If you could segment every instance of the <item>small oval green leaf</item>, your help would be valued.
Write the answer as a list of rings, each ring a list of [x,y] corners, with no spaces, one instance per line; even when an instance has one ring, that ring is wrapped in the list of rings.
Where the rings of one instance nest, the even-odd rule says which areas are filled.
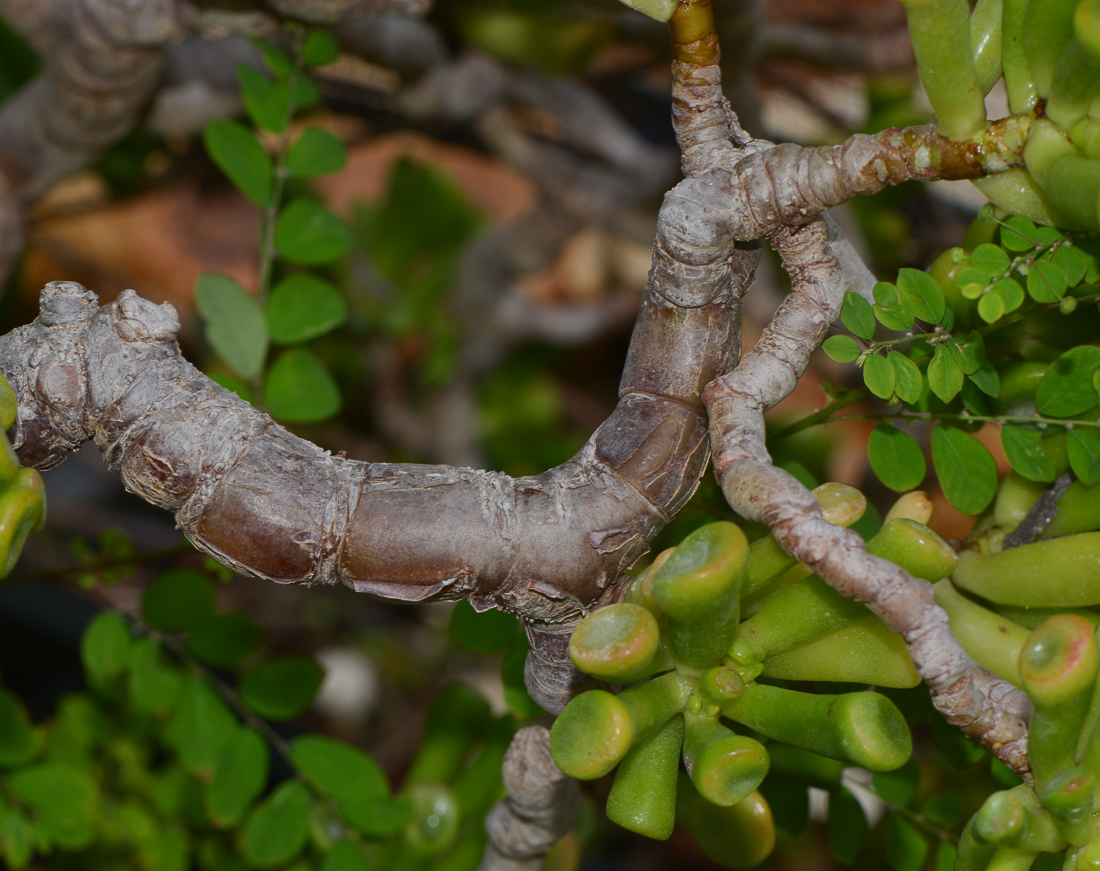
[[[1038,482],[1049,482],[1054,480],[1056,472],[1054,462],[1043,446],[1039,432],[1012,425],[1004,425],[1001,430],[1001,443],[1007,459],[1014,470],[1027,479]]]
[[[966,514],[979,514],[989,503],[995,494],[998,480],[996,464],[988,450],[973,437],[958,429],[938,425],[932,432],[932,450],[933,460],[941,485],[948,500],[954,507]]]
[[[869,340],[873,337],[876,325],[874,314],[871,304],[858,293],[846,292],[844,298],[840,315],[842,323],[852,333],[862,339]]]
[[[237,611],[212,616],[198,624],[188,636],[186,643],[188,650],[206,664],[221,668],[231,668],[239,666],[249,655],[256,651],[265,638],[265,632],[247,615]]]
[[[1097,404],[1097,393],[1093,385],[1093,380],[1100,366],[1100,348],[1088,345],[1082,345],[1069,350],[1050,366],[1041,379],[1036,395],[1036,407],[1041,414],[1060,418],[1069,417],[1084,413]]]
[[[192,569],[178,568],[165,572],[149,585],[142,599],[142,615],[149,624],[165,632],[177,632],[191,629],[208,618],[214,611],[214,590],[212,582],[205,575]]]
[[[210,157],[240,191],[259,206],[265,207],[270,204],[273,191],[273,181],[274,169],[270,158],[250,131],[238,123],[216,118],[208,124],[204,133],[204,144]]]
[[[231,827],[238,824],[262,792],[267,782],[269,766],[269,751],[266,743],[259,733],[250,728],[241,728],[226,744],[205,791],[205,805],[211,821],[221,827]]]
[[[1100,442],[1097,438],[1078,429],[1071,429],[1066,432],[1066,443],[1068,460],[1074,473],[1086,486],[1092,486],[1100,482]]]
[[[930,387],[933,393],[944,402],[950,402],[961,390],[964,378],[962,371],[951,353],[942,345],[937,345],[927,371],[927,375]]]
[[[268,346],[268,334],[264,314],[258,303],[243,287],[230,277],[214,273],[202,273],[197,280],[195,294],[196,308],[206,324],[205,335],[212,349],[244,379],[256,378],[262,369]]]
[[[924,455],[916,441],[907,434],[888,424],[882,424],[872,432],[868,445],[868,455],[871,466],[877,477],[889,488],[898,492],[906,492],[919,486],[925,478],[927,467]]]
[[[852,362],[858,358],[862,350],[856,340],[849,336],[841,335],[834,335],[826,339],[822,346],[827,355],[835,361],[843,363]]]
[[[89,677],[96,682],[108,681],[122,674],[128,666],[132,639],[130,631],[124,619],[113,611],[103,611],[90,622],[81,639],[81,656],[84,667]]]
[[[324,675],[322,670],[312,658],[294,655],[288,655],[277,658],[250,670],[242,678],[239,689],[242,700],[255,712],[268,719],[279,720],[289,719],[303,712],[311,703],[319,688]]]
[[[864,380],[871,393],[883,400],[888,400],[893,396],[896,379],[895,369],[885,357],[877,354],[873,354],[865,359],[863,369]]]
[[[273,290],[267,306],[267,320],[271,338],[282,344],[297,344],[322,335],[341,325],[347,319],[347,308],[338,290],[330,284],[310,274],[298,273],[285,278]]]
[[[313,199],[298,199],[291,203],[280,216],[276,226],[274,238],[276,249],[281,256],[292,263],[307,265],[317,265],[337,260],[349,252],[355,243],[348,226]]]
[[[336,414],[340,409],[341,397],[337,386],[322,362],[308,349],[297,347],[286,351],[275,360],[268,373],[264,386],[264,398],[271,415],[277,419],[290,422],[309,423],[324,420]]]
[[[312,803],[307,788],[295,779],[283,783],[260,805],[252,812],[244,826],[241,835],[241,847],[245,858],[253,867],[262,869],[271,868],[288,862],[299,854],[305,846],[308,838]]]
[[[346,163],[346,149],[342,141],[324,129],[309,126],[294,143],[288,153],[286,166],[288,173],[293,177],[304,178],[339,172]]]

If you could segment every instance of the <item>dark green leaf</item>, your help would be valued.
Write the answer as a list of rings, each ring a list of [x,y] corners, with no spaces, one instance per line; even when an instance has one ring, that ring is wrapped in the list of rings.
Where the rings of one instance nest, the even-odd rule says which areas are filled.
[[[984,341],[980,333],[974,330],[964,340],[957,345],[960,351],[960,367],[965,375],[972,375],[979,371],[986,359],[985,354]]]
[[[893,871],[920,871],[929,855],[929,843],[918,827],[907,819],[897,814],[893,814],[888,818],[885,849],[885,855],[887,863]]]
[[[13,807],[6,807],[0,802],[0,860],[4,860],[10,868],[18,870],[24,868],[30,859],[35,847],[35,832],[30,820],[21,808]]]
[[[311,77],[300,72],[289,80],[292,106],[296,109],[308,108],[320,100],[320,93]]]
[[[874,314],[871,304],[859,294],[852,292],[845,293],[840,316],[843,324],[850,332],[862,339],[869,340],[873,337],[876,325]]]
[[[212,582],[202,573],[189,568],[177,568],[168,571],[161,575],[148,586],[142,599],[141,609],[143,618],[151,625],[165,632],[177,632],[191,629],[210,617],[214,608],[214,590]]]
[[[871,393],[883,400],[888,400],[893,396],[896,379],[895,369],[885,357],[877,354],[873,354],[865,359],[863,367],[864,380]]]
[[[35,736],[26,712],[18,698],[3,688],[0,688],[0,768],[12,768],[28,762],[35,754]]]
[[[250,131],[238,123],[216,118],[207,125],[204,135],[204,144],[211,158],[241,192],[258,205],[265,207],[270,204],[273,191],[273,181],[274,169],[270,158]]]
[[[948,829],[954,829],[962,819],[964,811],[962,800],[958,793],[950,792],[944,792],[929,799],[924,805],[922,810],[925,817],[935,824]]]
[[[168,710],[176,700],[183,681],[178,670],[167,663],[160,645],[151,638],[146,637],[136,641],[132,647],[130,661],[130,686],[135,705],[140,709],[154,713],[162,713]]]
[[[237,74],[241,86],[245,107],[249,117],[256,126],[262,129],[277,133],[286,129],[290,119],[290,96],[286,83],[281,80],[272,80],[253,67],[241,63],[237,68]]]
[[[1054,462],[1043,446],[1040,434],[1036,431],[1028,430],[1018,426],[1004,425],[1001,430],[1001,443],[1007,459],[1014,470],[1027,479],[1039,482],[1049,482],[1054,480],[1056,473]]]
[[[939,713],[932,716],[932,745],[951,767],[958,770],[968,769],[986,757],[986,750],[975,740],[964,735],[962,730],[951,725]],[[1006,785],[1001,789],[1009,789]]]
[[[871,785],[875,792],[889,805],[900,808],[908,805],[916,793],[919,777],[919,767],[915,761],[911,759],[900,768],[889,772],[877,772],[872,775]]]
[[[266,786],[269,766],[269,753],[266,741],[252,728],[240,728],[226,744],[205,791],[205,805],[211,820],[220,827],[231,827],[238,824]]]
[[[903,354],[896,351],[889,351],[887,358],[888,362],[892,365],[895,371],[895,379],[894,392],[900,401],[907,404],[914,404],[919,400],[923,387],[923,376],[915,363]]]
[[[1070,287],[1077,286],[1085,276],[1088,266],[1088,256],[1076,246],[1068,245],[1057,248],[1052,257],[1051,262],[1061,268],[1066,275]]]
[[[1075,475],[1087,486],[1092,486],[1100,482],[1100,440],[1078,428],[1066,431],[1068,460]]]
[[[256,378],[262,369],[268,346],[267,327],[262,309],[253,297],[231,277],[213,273],[202,273],[196,283],[195,300],[196,308],[206,324],[205,335],[213,350],[244,379]]]
[[[267,40],[259,38],[249,40],[259,48],[268,67],[275,75],[281,78],[286,78],[297,74],[297,69],[292,60],[287,54]]]
[[[336,414],[340,409],[341,397],[337,386],[322,362],[306,348],[296,347],[284,352],[273,362],[264,385],[264,398],[269,411],[273,417],[287,422],[308,423],[324,420]]]
[[[954,507],[966,514],[978,514],[989,504],[995,493],[998,479],[996,463],[986,448],[974,438],[961,430],[938,425],[932,432],[932,453],[935,466],[941,485],[948,500]]]
[[[302,47],[301,56],[303,62],[311,66],[321,66],[334,62],[339,54],[339,46],[336,40],[328,30],[318,28],[310,31],[307,35]]]
[[[905,433],[888,424],[882,424],[872,432],[868,445],[868,456],[873,471],[886,486],[898,492],[906,492],[920,485],[926,474],[926,463],[923,453],[915,440]]]
[[[272,339],[282,344],[297,344],[322,335],[343,324],[347,317],[347,309],[342,296],[332,285],[310,274],[297,273],[284,279],[273,290],[267,306],[267,321]]]
[[[897,286],[888,282],[880,282],[873,286],[872,293],[876,303],[873,308],[880,323],[889,329],[897,331],[905,331],[912,328],[915,315],[911,295],[901,294]]]
[[[478,613],[468,601],[462,600],[456,604],[451,616],[449,630],[452,637],[459,645],[474,652],[487,654],[500,652],[508,648],[515,639],[518,629],[518,621],[514,616],[494,608]]]
[[[1000,231],[1001,244],[1008,250],[1016,252],[1030,251],[1036,247],[1036,226],[1028,219],[1017,216],[1012,216],[1006,220]]]
[[[964,378],[962,371],[948,350],[942,345],[937,345],[927,371],[928,382],[933,393],[944,402],[950,402],[961,390]]]
[[[81,643],[81,657],[86,672],[93,681],[101,682],[110,680],[122,674],[128,665],[132,638],[125,621],[120,615],[110,611],[103,611],[92,620],[85,631]]]
[[[947,841],[941,841],[936,849],[935,864],[935,871],[952,871],[955,867],[957,848],[957,844]]]
[[[341,140],[324,129],[309,126],[294,143],[289,150],[286,167],[288,172],[292,177],[304,178],[339,172],[346,163],[346,148]]]
[[[853,865],[865,842],[869,831],[868,821],[860,803],[848,789],[842,786],[829,795],[827,832],[830,852],[840,862],[845,865]]]
[[[970,376],[971,381],[984,393],[990,397],[997,398],[1000,391],[1000,380],[997,371],[989,361],[985,360],[980,368],[977,372]]]
[[[1068,280],[1064,271],[1055,264],[1037,260],[1032,266],[1027,276],[1027,289],[1030,296],[1039,303],[1057,303],[1065,293],[1068,285]]]
[[[904,294],[910,294],[919,300],[914,309],[916,316],[927,323],[936,324],[943,318],[945,307],[945,299],[938,283],[926,272],[910,268],[899,269],[898,288]]]
[[[367,862],[359,846],[349,840],[340,840],[333,845],[321,867],[321,871],[371,871],[371,867]]]
[[[96,785],[88,774],[68,766],[56,764],[45,764],[13,772],[8,778],[7,787],[11,794],[33,809],[39,826],[53,843],[65,850],[77,850],[89,845],[95,834],[94,822],[98,793]]]
[[[176,751],[185,770],[201,779],[208,780],[214,773],[224,750],[239,728],[237,720],[216,692],[201,678],[192,675],[187,681],[166,730],[165,739]]]
[[[283,783],[260,805],[252,812],[244,826],[241,835],[241,845],[244,858],[255,868],[271,868],[289,861],[297,856],[305,846],[308,839],[311,803],[307,789],[299,781],[291,780]]]
[[[186,642],[188,650],[203,662],[219,668],[232,668],[237,666],[258,648],[264,639],[266,633],[247,615],[237,611],[212,616],[197,625],[189,635]]]
[[[855,339],[844,335],[834,335],[825,340],[822,346],[827,355],[835,361],[843,363],[851,362],[857,359],[862,351]]]
[[[1093,380],[1100,365],[1100,348],[1083,344],[1069,350],[1050,366],[1041,379],[1036,395],[1036,408],[1042,414],[1054,417],[1069,417],[1084,413],[1097,404],[1097,393],[1093,385]]]
[[[276,249],[281,256],[292,263],[308,265],[318,265],[339,259],[350,251],[354,243],[351,233],[344,223],[315,200],[302,198],[294,201],[280,215],[275,231],[274,239]]]
[[[970,259],[973,266],[983,272],[989,279],[1000,275],[1008,270],[1010,266],[1010,258],[1003,248],[997,245],[986,243],[977,246],[971,254]]]
[[[342,817],[364,835],[377,837],[392,833],[404,825],[408,815],[408,805],[392,800],[386,777],[379,765],[367,754],[356,748],[336,740],[316,735],[307,735],[295,739],[292,745],[292,757],[295,765],[319,790],[334,800]]]
[[[324,675],[322,670],[312,658],[294,655],[279,657],[250,670],[242,678],[239,689],[242,700],[255,712],[268,719],[279,720],[289,719],[301,713],[310,705],[318,690]]]

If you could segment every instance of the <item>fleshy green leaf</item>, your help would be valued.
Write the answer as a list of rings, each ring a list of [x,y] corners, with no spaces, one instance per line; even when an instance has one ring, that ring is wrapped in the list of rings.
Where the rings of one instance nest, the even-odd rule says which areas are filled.
[[[268,719],[279,720],[289,719],[303,712],[311,703],[319,688],[324,675],[322,670],[312,658],[294,655],[279,657],[252,669],[243,676],[239,689],[242,700],[255,712]]]
[[[896,379],[895,369],[885,357],[877,354],[873,354],[865,359],[863,367],[864,382],[871,393],[883,400],[888,400],[893,396]]]
[[[301,178],[313,177],[337,172],[345,166],[347,154],[345,146],[340,139],[323,129],[315,127],[307,127],[294,143],[288,153],[286,167],[290,176]]]
[[[888,487],[898,492],[906,492],[919,486],[925,477],[927,469],[924,455],[916,441],[907,434],[888,424],[882,424],[872,432],[868,445],[868,455],[871,466],[877,477]]]
[[[1036,246],[1036,226],[1028,219],[1017,216],[1012,216],[1005,221],[1005,226],[1001,227],[1000,233],[1001,245],[1010,251],[1021,252],[1033,250]]]
[[[146,637],[136,641],[132,647],[130,660],[130,678],[131,692],[135,704],[139,709],[153,713],[162,713],[168,710],[176,700],[182,684],[182,678],[178,670],[166,661],[160,645],[154,639]]]
[[[25,867],[29,861],[34,850],[36,840],[35,833],[30,820],[22,809],[15,807],[6,808],[0,803],[0,860],[5,860],[8,866],[17,871]]]
[[[941,485],[948,500],[954,507],[966,514],[978,514],[989,504],[995,493],[998,479],[996,463],[986,448],[974,438],[961,430],[938,425],[932,432],[932,450],[933,460]]]
[[[1001,428],[1001,443],[1007,459],[1014,470],[1027,479],[1039,482],[1049,482],[1054,480],[1056,472],[1054,462],[1043,446],[1040,434],[1036,431],[1028,430],[1018,426],[1006,425]]]
[[[86,672],[93,681],[108,681],[122,674],[129,663],[130,648],[132,637],[124,619],[116,613],[109,611],[103,611],[92,620],[85,631],[81,643],[81,657]]]
[[[950,402],[961,390],[964,378],[963,372],[949,351],[942,345],[937,345],[927,371],[927,375],[930,387],[933,393],[944,402]]]
[[[917,365],[902,353],[895,351],[890,351],[887,356],[887,360],[893,367],[895,371],[895,379],[894,392],[898,399],[907,404],[914,404],[919,400],[923,386],[923,377]]]
[[[284,258],[293,263],[308,265],[319,265],[339,259],[350,251],[354,243],[350,230],[344,223],[315,200],[304,198],[293,201],[281,214],[277,223],[274,236],[276,250]]]
[[[914,308],[916,316],[927,323],[936,324],[943,318],[945,307],[945,299],[939,284],[927,273],[913,268],[903,268],[899,270],[898,283],[899,292],[911,294],[919,301]]]
[[[893,871],[920,871],[928,857],[930,849],[928,841],[918,827],[900,814],[892,814],[887,821],[885,856],[887,863]]]
[[[244,379],[252,379],[259,375],[267,352],[268,338],[266,323],[262,309],[256,301],[243,287],[230,277],[214,273],[202,273],[196,283],[195,300],[196,308],[206,324],[205,335],[213,350]]]
[[[270,158],[250,131],[238,123],[216,118],[207,125],[204,135],[204,144],[211,158],[241,192],[259,206],[265,207],[270,204],[273,191],[273,166]]]
[[[311,801],[307,788],[297,781],[291,780],[283,783],[260,805],[252,812],[244,826],[241,835],[241,845],[244,858],[254,867],[263,869],[278,866],[296,857],[305,846],[309,832]]]
[[[468,601],[462,600],[457,603],[452,613],[449,628],[451,636],[460,646],[477,653],[496,653],[507,649],[515,640],[518,630],[518,621],[514,616],[494,608],[478,613]]]
[[[341,397],[337,386],[322,362],[306,348],[296,347],[284,352],[276,358],[269,371],[264,386],[264,398],[269,411],[273,417],[287,422],[308,423],[324,420],[336,414],[340,409]]]
[[[25,709],[16,696],[0,687],[0,768],[12,768],[28,762],[35,754],[35,736]]]
[[[165,632],[178,632],[191,629],[211,616],[214,608],[214,590],[212,582],[203,574],[190,568],[176,568],[163,573],[148,586],[142,598],[141,608],[143,618],[151,625]]]
[[[212,616],[197,625],[189,635],[186,642],[188,650],[202,661],[210,665],[221,668],[232,668],[237,666],[258,648],[265,638],[265,632],[247,615],[237,611]]]
[[[237,68],[237,75],[241,86],[245,108],[249,117],[258,128],[277,133],[286,129],[290,119],[290,95],[285,81],[271,79],[255,68],[241,63]]]
[[[216,692],[201,678],[193,675],[186,683],[167,728],[165,738],[175,749],[185,770],[202,780],[212,777],[226,747],[233,738],[239,727],[236,719]]]
[[[295,739],[292,745],[292,757],[295,765],[319,790],[334,800],[342,817],[364,835],[376,837],[392,833],[403,825],[408,815],[408,805],[392,799],[386,778],[380,766],[365,752],[342,742],[318,735],[306,735]]]
[[[831,359],[843,363],[851,362],[857,359],[862,351],[856,340],[849,336],[841,335],[833,335],[824,341],[822,348]]]
[[[310,31],[307,35],[301,50],[301,60],[309,66],[321,66],[331,63],[336,60],[339,54],[339,46],[336,40],[328,30],[318,28]]]
[[[850,332],[862,339],[869,340],[873,337],[876,325],[874,314],[871,304],[859,294],[851,292],[845,294],[840,316],[843,324]]]
[[[322,335],[341,325],[347,319],[347,308],[339,291],[330,284],[310,274],[298,273],[283,279],[272,291],[267,308],[267,322],[272,340],[284,344],[297,344]]]
[[[1041,414],[1053,417],[1069,417],[1084,413],[1097,404],[1097,393],[1092,383],[1100,365],[1100,348],[1083,344],[1070,350],[1053,363],[1042,377],[1036,395],[1036,407]]]
[[[1003,248],[997,245],[986,243],[977,246],[971,254],[970,259],[973,266],[983,272],[989,279],[998,276],[1007,271],[1010,265],[1010,258]]]
[[[231,827],[238,824],[262,792],[267,782],[269,766],[269,753],[266,741],[252,728],[240,728],[226,744],[205,791],[205,805],[211,820],[218,826]]]
[[[841,786],[829,795],[827,829],[829,850],[838,861],[845,865],[852,865],[863,847],[869,831],[868,821],[860,803],[846,787]]]
[[[94,824],[99,791],[90,776],[83,772],[64,765],[49,763],[13,772],[7,779],[7,787],[11,794],[33,809],[38,825],[53,843],[65,850],[77,850],[89,845],[95,834]]]
[[[1068,280],[1064,271],[1058,266],[1052,263],[1043,261],[1036,261],[1028,273],[1026,282],[1029,295],[1038,302],[1050,304],[1058,302],[1064,295],[1068,286]]]
[[[1100,482],[1100,440],[1093,436],[1078,429],[1071,429],[1066,432],[1066,443],[1068,460],[1075,475],[1087,486],[1092,486]]]

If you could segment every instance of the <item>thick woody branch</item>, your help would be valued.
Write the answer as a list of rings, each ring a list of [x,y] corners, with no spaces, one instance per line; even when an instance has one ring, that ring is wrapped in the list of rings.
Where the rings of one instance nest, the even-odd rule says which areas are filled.
[[[730,505],[745,517],[766,523],[784,549],[806,564],[842,594],[863,602],[905,641],[919,673],[931,689],[936,706],[949,721],[990,748],[1004,762],[1022,775],[1027,773],[1026,725],[1014,712],[1026,710],[1026,696],[979,671],[949,631],[947,616],[934,602],[931,586],[888,562],[868,555],[858,534],[827,524],[811,494],[796,479],[771,464],[764,442],[764,412],[788,394],[805,369],[810,355],[839,311],[843,292],[822,223],[814,223],[795,231],[781,230],[771,237],[792,280],[792,291],[755,347],[732,373],[714,382],[706,391],[717,475]]]
[[[577,783],[559,770],[551,755],[548,729],[542,726],[532,726],[518,731],[505,757],[502,774],[508,797],[497,804],[486,820],[489,842],[478,871],[537,871],[550,848],[569,831],[581,807],[581,793]]]

